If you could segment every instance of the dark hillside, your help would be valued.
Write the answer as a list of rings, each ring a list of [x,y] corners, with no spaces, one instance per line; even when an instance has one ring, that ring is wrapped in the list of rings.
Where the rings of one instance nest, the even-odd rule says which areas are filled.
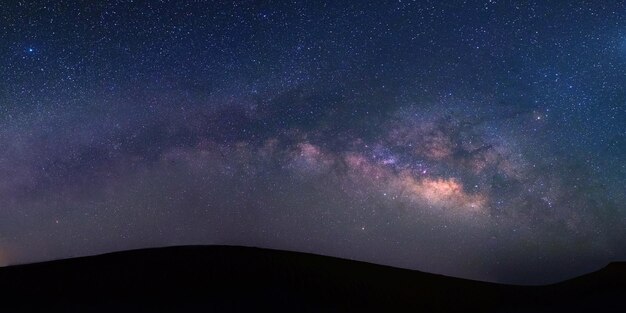
[[[237,311],[341,312],[352,311],[473,312],[603,311],[623,312],[626,307],[626,266],[622,263],[612,264],[601,270],[572,280],[550,286],[530,287],[492,284],[317,255],[255,248],[220,246],[185,246],[128,251],[88,257],[9,267],[0,269],[0,294],[3,300],[0,311],[5,312],[55,311],[74,312]]]

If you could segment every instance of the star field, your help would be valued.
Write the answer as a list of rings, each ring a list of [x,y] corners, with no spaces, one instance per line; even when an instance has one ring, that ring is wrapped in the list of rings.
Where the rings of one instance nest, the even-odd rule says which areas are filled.
[[[4,1],[0,10],[0,265],[15,264],[143,247],[188,244],[235,244],[311,252],[468,278],[509,283],[546,283],[568,278],[626,258],[626,166],[626,5],[619,1],[305,1],[134,1],[92,2],[52,1]]]

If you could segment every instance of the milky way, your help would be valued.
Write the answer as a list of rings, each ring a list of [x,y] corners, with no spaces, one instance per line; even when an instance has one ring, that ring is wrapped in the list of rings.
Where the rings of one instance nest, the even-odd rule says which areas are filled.
[[[561,3],[494,1],[446,4],[442,1],[402,1],[367,3],[300,1],[280,3],[190,1],[186,2],[120,1],[92,4],[57,1],[0,3],[0,221],[0,266],[144,247],[190,244],[230,244],[304,251],[481,280],[514,283],[543,283],[557,281],[601,267],[609,261],[626,259],[626,167],[626,73],[626,6],[618,1],[570,1]]]

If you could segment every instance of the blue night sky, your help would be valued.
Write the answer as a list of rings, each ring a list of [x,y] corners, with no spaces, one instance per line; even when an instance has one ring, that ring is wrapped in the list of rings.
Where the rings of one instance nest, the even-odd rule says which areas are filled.
[[[231,244],[310,252],[468,278],[509,283],[546,283],[572,277],[626,257],[626,3],[619,1],[286,1],[15,1],[0,2],[0,265],[17,264],[145,247],[191,244]]]

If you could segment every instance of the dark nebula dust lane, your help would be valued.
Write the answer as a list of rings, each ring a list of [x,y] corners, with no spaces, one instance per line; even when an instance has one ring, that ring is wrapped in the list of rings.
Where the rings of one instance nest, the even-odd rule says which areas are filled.
[[[511,283],[549,283],[585,273],[626,257],[626,40],[626,5],[619,1],[471,1],[404,1],[355,2],[349,1],[254,2],[250,1],[109,1],[100,3],[64,1],[4,1],[0,8],[0,266],[146,247],[197,244],[228,244],[303,251],[474,279]]]

